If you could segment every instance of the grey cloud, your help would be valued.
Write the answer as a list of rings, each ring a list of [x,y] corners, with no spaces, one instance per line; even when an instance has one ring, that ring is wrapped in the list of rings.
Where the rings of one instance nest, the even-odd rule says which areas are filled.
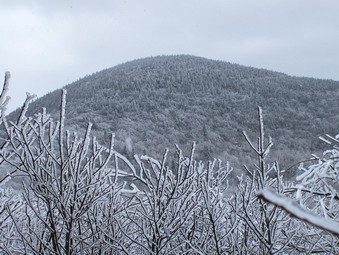
[[[294,75],[338,79],[339,53],[337,46],[339,42],[339,17],[337,13],[339,2],[335,0],[318,1],[314,0],[279,0],[275,1],[261,0],[257,1],[243,0],[218,0],[204,1],[188,0],[184,1],[174,0],[157,1],[153,0],[90,1],[74,0],[51,1],[35,0],[30,1],[18,0],[0,4],[0,30],[5,37],[0,42],[0,54],[2,58],[0,65],[1,74],[8,70],[13,72],[12,87],[15,107],[23,100],[24,93],[19,97],[17,91],[29,91],[42,95],[82,76],[132,59],[163,54],[190,54],[285,72]]]

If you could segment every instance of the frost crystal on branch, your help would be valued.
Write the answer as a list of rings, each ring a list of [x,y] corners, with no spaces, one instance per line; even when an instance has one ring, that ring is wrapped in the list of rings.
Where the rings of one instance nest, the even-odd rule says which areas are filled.
[[[267,201],[277,206],[282,208],[287,211],[291,215],[299,219],[307,222],[313,225],[328,231],[334,234],[339,235],[339,223],[334,221],[328,220],[321,217],[305,210],[305,208],[299,206],[296,202],[292,200],[282,196],[271,190],[267,189],[264,189],[258,193],[258,197],[262,198]]]

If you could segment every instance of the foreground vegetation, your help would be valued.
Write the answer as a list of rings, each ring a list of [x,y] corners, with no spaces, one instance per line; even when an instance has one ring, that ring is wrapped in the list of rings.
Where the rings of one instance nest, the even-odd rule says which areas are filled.
[[[323,138],[329,147],[322,156],[299,167],[301,173],[294,182],[285,182],[284,173],[277,162],[267,162],[271,149],[275,149],[271,138],[265,137],[262,111],[258,109],[259,135],[256,144],[244,131],[244,138],[258,159],[252,166],[246,166],[247,175],[238,176],[237,188],[227,185],[232,169],[229,164],[214,160],[204,163],[195,159],[195,143],[186,157],[178,146],[175,152],[175,164],[171,163],[174,156],[166,149],[161,159],[155,159],[146,155],[129,158],[115,150],[115,136],[111,135],[109,146],[102,146],[91,134],[91,123],[87,127],[83,137],[65,130],[66,89],[62,91],[59,118],[56,122],[44,110],[34,117],[25,115],[32,97],[28,96],[17,121],[8,121],[4,113],[9,74],[6,74],[4,90],[1,95],[1,119],[4,131],[0,153],[3,169],[12,169],[2,180],[2,184],[14,174],[24,175],[27,179],[22,194],[14,194],[9,190],[2,190],[0,209],[0,249],[3,254],[217,254],[304,254],[316,253],[334,254],[339,252],[338,233],[325,227],[339,222],[338,137]],[[310,214],[315,217],[317,225],[307,219]],[[293,218],[289,214],[303,219]]]

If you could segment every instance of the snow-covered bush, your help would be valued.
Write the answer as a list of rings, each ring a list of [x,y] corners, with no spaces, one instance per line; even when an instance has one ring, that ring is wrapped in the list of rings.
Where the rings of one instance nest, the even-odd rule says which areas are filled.
[[[45,110],[34,117],[25,117],[25,106],[17,123],[4,120],[6,137],[6,150],[0,150],[1,159],[25,176],[28,184],[24,186],[23,199],[25,216],[16,213],[10,208],[6,208],[18,236],[12,238],[8,242],[19,239],[16,249],[21,253],[48,254],[79,254],[79,252],[92,254],[92,249],[98,249],[101,242],[100,230],[96,226],[103,212],[96,210],[102,202],[106,203],[114,194],[116,186],[116,178],[109,163],[113,153],[114,140],[112,135],[111,148],[106,148],[97,143],[95,138],[90,139],[90,123],[83,139],[64,130],[64,115],[66,90],[63,92],[59,122],[52,120]]]
[[[306,168],[302,163],[299,168],[303,173],[296,178],[298,182],[297,187],[297,196],[296,198],[302,205],[327,219],[339,220],[339,212],[338,214],[339,206],[339,133],[335,138],[329,135],[325,138],[320,138],[332,147],[325,151],[321,157],[314,156],[317,162],[307,167]]]
[[[161,160],[145,155],[124,155],[115,150],[113,134],[108,147],[99,144],[95,137],[91,137],[91,123],[82,136],[69,132],[64,128],[65,118],[66,90],[62,91],[59,120],[54,120],[44,111],[34,116],[26,116],[26,110],[33,97],[28,95],[17,121],[8,121],[5,116],[6,96],[9,74],[6,74],[4,89],[0,97],[2,131],[1,135],[0,162],[10,166],[11,171],[0,180],[0,186],[15,172],[25,176],[23,192],[19,195],[9,189],[0,189],[0,254],[154,254],[308,254],[315,252],[333,254],[338,252],[338,237],[290,216],[290,214],[312,223],[313,216],[318,213],[316,225],[334,233],[339,220],[338,195],[339,188],[338,171],[338,138],[328,137],[324,140],[333,146],[315,164],[299,167],[303,172],[297,179],[297,183],[286,183],[277,162],[268,162],[269,152],[273,145],[272,139],[265,139],[262,111],[258,109],[259,129],[258,143],[254,144],[244,131],[244,138],[257,157],[258,163],[245,167],[247,174],[239,176],[238,186],[229,190],[228,181],[232,168],[215,159],[206,164],[195,159],[195,143],[188,157],[177,146],[174,156],[166,149]],[[257,198],[258,194],[270,203]]]
[[[320,138],[332,147],[323,153],[322,157],[312,156],[316,162],[306,166],[302,163],[298,169],[303,172],[296,178],[297,183],[284,188],[282,193],[289,194],[294,194],[292,199],[277,193],[266,187],[257,194],[265,200],[277,206],[282,208],[292,216],[300,220],[299,224],[300,228],[295,234],[295,237],[300,239],[299,243],[294,246],[300,248],[301,244],[307,244],[309,252],[332,254],[338,253],[339,221],[339,134],[335,137],[327,135],[326,139]]]

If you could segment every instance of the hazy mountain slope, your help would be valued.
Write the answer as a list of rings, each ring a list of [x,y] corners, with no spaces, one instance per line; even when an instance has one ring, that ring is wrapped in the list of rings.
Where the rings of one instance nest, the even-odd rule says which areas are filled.
[[[136,153],[141,154],[145,152],[154,156],[160,156],[166,147],[173,148],[175,142],[186,149],[194,140],[198,145],[198,154],[203,159],[218,157],[236,163],[247,162],[251,154],[241,134],[241,130],[247,130],[252,137],[257,127],[256,108],[259,104],[263,109],[267,132],[275,141],[275,158],[288,165],[321,148],[317,136],[327,133],[334,134],[338,131],[339,118],[338,114],[339,104],[338,96],[339,82],[335,81],[293,77],[280,73],[191,56],[182,55],[178,56],[162,56],[137,60],[116,66],[85,77],[65,87],[68,91],[67,116],[68,126],[78,130],[83,129],[88,121],[94,122],[94,131],[98,137],[107,136],[109,132],[116,132],[117,147],[127,153]],[[30,112],[35,113],[45,106],[50,113],[57,113],[60,96],[60,89],[37,100],[31,105]]]

